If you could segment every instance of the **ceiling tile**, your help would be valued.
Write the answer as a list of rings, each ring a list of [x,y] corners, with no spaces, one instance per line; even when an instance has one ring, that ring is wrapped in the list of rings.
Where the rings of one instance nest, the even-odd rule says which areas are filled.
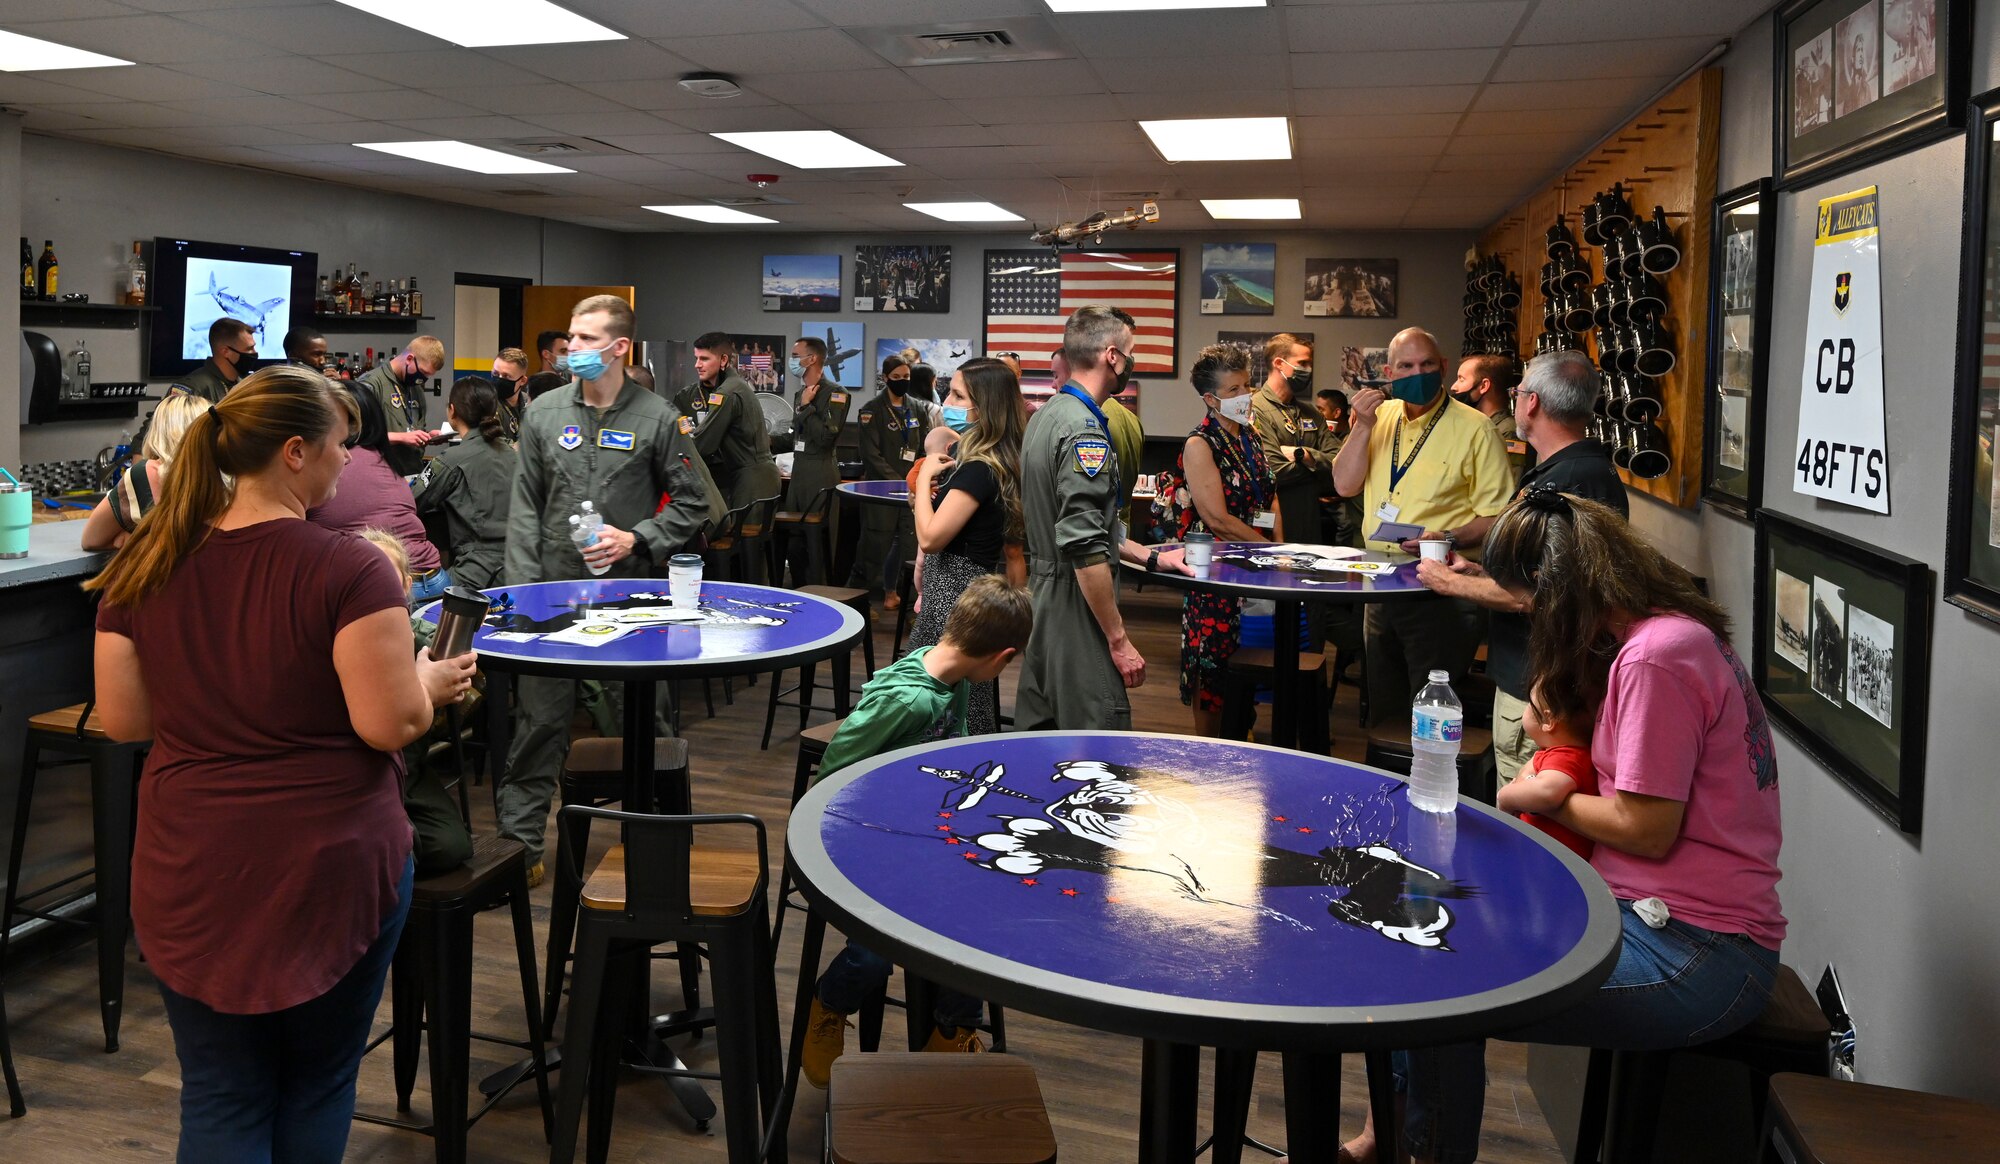
[[[419,138],[486,142],[550,137],[551,133],[544,127],[513,118],[495,115],[480,115],[465,117],[393,119],[389,123]]]
[[[343,120],[324,123],[303,123],[286,126],[286,131],[313,141],[331,143],[346,143],[395,140],[400,131],[385,123],[367,120]]]
[[[497,76],[512,75],[515,71],[475,52],[460,48],[448,48],[423,51],[343,54],[320,54],[317,59],[327,64],[401,87],[434,89],[491,84]]]
[[[1454,136],[1446,148],[1445,155],[1459,157],[1472,156],[1504,158],[1544,158],[1553,166],[1559,165],[1566,155],[1578,153],[1589,144],[1589,139],[1572,133],[1531,133],[1527,134],[1463,134]]]
[[[1285,54],[1273,51],[1265,53],[1235,53],[1173,58],[1123,58],[1094,60],[1089,64],[1102,79],[1104,88],[1113,93],[1171,92],[1192,89],[1210,90],[1236,86],[1266,88],[1284,85]]]
[[[866,25],[920,25],[1022,16],[1046,16],[1049,10],[1038,0],[795,0],[800,6],[817,14],[830,23],[847,26]]]
[[[591,134],[593,138],[620,149],[643,155],[663,157],[671,161],[675,158],[696,155],[737,152],[737,147],[705,134],[690,132],[653,134]]]
[[[253,91],[233,85],[151,65],[141,66],[70,70],[64,72],[62,83],[73,88],[88,90],[116,100],[148,101],[257,96]]]
[[[1582,146],[1590,138],[1612,129],[1630,113],[1629,107],[1621,104],[1589,108],[1488,111],[1475,111],[1464,114],[1458,132],[1469,134],[1567,133]]]
[[[907,70],[908,75],[930,92],[949,98],[974,98],[997,92],[1031,93],[1049,96],[1095,94],[1105,92],[1105,85],[1086,62],[1070,59],[914,67]]]
[[[112,128],[107,123],[95,117],[88,116],[86,111],[65,112],[47,108],[25,110],[22,115],[22,128],[28,133],[66,134],[74,130]]]
[[[0,102],[28,108],[41,103],[64,103],[95,102],[116,103],[119,99],[106,94],[49,80],[46,73],[29,74],[0,72]],[[110,69],[87,70],[91,74],[108,74],[120,70]]]
[[[370,92],[316,94],[300,97],[306,103],[363,119],[378,120],[470,116],[479,114],[479,110],[420,91],[407,89],[381,88]]]
[[[1571,43],[1581,41],[1616,40],[1635,31],[1632,12],[1601,0],[1540,0],[1517,39],[1522,44]],[[1675,0],[1650,6],[1637,27],[1649,37],[1705,36],[1715,40],[1731,36],[1762,17],[1770,3],[1741,0]]]
[[[212,126],[183,126],[174,128],[175,135],[243,150],[275,145],[306,144],[314,140],[296,132],[290,127],[283,129],[265,125],[241,124],[227,124]]]
[[[1360,114],[1341,117],[1310,117],[1297,119],[1295,134],[1300,140],[1346,138],[1431,137],[1451,134],[1456,131],[1464,115],[1457,113],[1405,113],[1401,114]]]
[[[344,120],[344,114],[273,96],[201,99],[161,102],[165,107],[203,115],[221,123],[235,125],[284,125]]]
[[[1502,50],[1491,48],[1465,49],[1311,53],[1291,53],[1292,83],[1304,87],[1337,87],[1391,85],[1406,85],[1415,78],[1434,84],[1475,84],[1486,80]]]
[[[589,16],[627,35],[643,38],[673,38],[819,27],[827,23],[790,0],[671,0],[590,0],[587,9]],[[674,49],[671,39],[665,47]]]
[[[1457,113],[1467,108],[1483,89],[1477,85],[1386,86],[1341,88],[1297,88],[1292,91],[1294,112],[1303,116],[1347,116],[1364,114],[1423,113]]]
[[[132,61],[159,64],[234,56],[247,59],[274,55],[268,47],[256,45],[166,15],[139,14],[101,19],[55,21],[36,24],[33,35],[73,47],[108,54]]]
[[[874,147],[886,151],[905,149],[941,147],[994,146],[1005,144],[995,131],[987,128],[967,125],[948,126],[910,126],[878,129],[870,132],[868,138]]]
[[[1077,102],[1070,97],[1050,96],[995,96],[972,99],[961,99],[950,103],[977,124],[996,125],[1048,122],[1074,119],[1078,115]]]
[[[878,68],[819,72],[767,72],[738,78],[740,84],[776,101],[810,108],[820,102],[854,102],[891,101],[901,103],[933,100],[933,95],[910,79],[900,70],[886,65]],[[721,103],[711,101],[704,104],[720,107]]]
[[[562,114],[558,113],[543,114],[531,113],[521,119],[559,132],[599,138],[621,134],[662,134],[683,132],[683,127],[646,113],[629,110],[595,113]]]
[[[1672,79],[1671,73],[1585,80],[1562,80],[1492,83],[1481,88],[1472,108],[1476,111],[1497,111],[1604,108],[1629,112],[1647,98],[1661,91]]]
[[[1447,135],[1424,136],[1402,135],[1378,138],[1300,138],[1298,153],[1301,160],[1333,158],[1376,157],[1432,158],[1440,156],[1450,139]]]
[[[66,0],[59,8],[47,0],[0,0],[0,22],[13,26],[58,20],[71,20],[134,15],[135,9],[127,5],[106,0]]]
[[[973,125],[972,117],[947,102],[939,100],[917,104],[873,102],[819,105],[812,110],[827,126],[845,131],[852,130],[922,126]]]
[[[382,88],[379,79],[306,57],[289,56],[257,59],[186,62],[176,65],[177,70],[216,81],[225,81],[267,94],[289,97],[316,93],[373,91]]]
[[[1343,52],[1416,49],[1430,50],[1501,46],[1507,43],[1530,5],[1520,0],[1501,2],[1475,2],[1444,4],[1387,4],[1344,6],[1292,7],[1284,9],[1287,48],[1293,52]]]
[[[675,53],[693,62],[699,68],[737,73],[767,72],[775,62],[807,62],[820,71],[880,67],[884,61],[836,28],[817,29],[747,33],[738,35],[679,37],[667,42]]]
[[[1679,74],[1717,44],[1715,37],[1603,41],[1578,44],[1514,46],[1508,50],[1491,77],[1496,81],[1548,81]]]
[[[445,42],[341,4],[321,3],[312,5],[185,12],[180,18],[232,38],[294,52],[317,50],[325,53],[356,54],[446,48]]]
[[[808,112],[789,106],[748,107],[715,104],[697,109],[672,111],[670,119],[680,127],[705,133],[728,132],[803,130],[824,128],[820,121]]]
[[[698,68],[683,55],[676,55],[646,40],[495,48],[480,50],[493,61],[568,83],[671,79]]]
[[[517,115],[536,113],[580,113],[607,112],[625,109],[620,103],[569,85],[547,83],[538,84],[489,85],[471,88],[437,88],[430,90],[434,95],[466,106],[500,114]]]
[[[1245,88],[1227,88],[1219,91],[1184,88],[1173,91],[1117,94],[1109,101],[1135,120],[1168,118],[1239,117],[1287,116],[1291,113],[1290,94],[1282,90],[1256,90]]]
[[[1050,21],[1091,59],[1193,57],[1221,44],[1239,50],[1276,50],[1284,45],[1278,8],[1183,12],[1151,11],[1135,14],[1102,13],[1052,16]]]

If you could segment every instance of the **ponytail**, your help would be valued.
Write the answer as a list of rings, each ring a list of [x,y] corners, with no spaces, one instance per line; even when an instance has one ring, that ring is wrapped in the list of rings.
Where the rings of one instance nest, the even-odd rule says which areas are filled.
[[[490,380],[477,376],[468,376],[455,381],[449,400],[449,406],[461,422],[474,429],[490,444],[499,444],[504,438],[505,430],[499,418],[499,400],[496,388]]]
[[[233,496],[232,480],[267,469],[292,436],[317,444],[331,431],[336,413],[345,415],[352,430],[360,422],[353,403],[314,370],[275,365],[252,374],[192,422],[162,482],[160,498],[101,573],[83,584],[86,591],[102,591],[105,602],[131,608],[166,585],[181,561],[199,547],[228,508]]]

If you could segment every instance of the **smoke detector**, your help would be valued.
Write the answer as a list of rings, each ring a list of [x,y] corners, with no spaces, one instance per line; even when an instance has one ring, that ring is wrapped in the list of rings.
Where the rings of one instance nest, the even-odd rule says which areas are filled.
[[[710,99],[725,99],[740,96],[743,91],[730,76],[716,73],[693,73],[682,76],[677,85],[694,96]]]

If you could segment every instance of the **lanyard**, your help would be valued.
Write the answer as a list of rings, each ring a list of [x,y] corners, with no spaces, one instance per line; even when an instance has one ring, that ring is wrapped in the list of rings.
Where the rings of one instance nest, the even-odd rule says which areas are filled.
[[[1069,395],[1080,401],[1097,421],[1108,445],[1111,436],[1109,423],[1106,414],[1090,395],[1072,382],[1068,382],[1060,389],[1060,393]],[[1122,474],[1126,469],[1121,464],[1112,478],[1112,494],[1115,499],[1122,494]]]
[[[1407,461],[1402,460],[1400,454],[1400,441],[1404,419],[1400,416],[1392,440],[1392,456],[1390,470],[1390,494],[1394,494],[1405,476],[1413,466],[1424,445],[1441,420],[1444,408],[1440,406],[1413,447],[1412,452]]]

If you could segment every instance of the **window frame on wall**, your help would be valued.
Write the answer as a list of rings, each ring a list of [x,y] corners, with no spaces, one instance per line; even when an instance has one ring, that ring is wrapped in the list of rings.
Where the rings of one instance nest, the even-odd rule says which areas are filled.
[[[1709,351],[1706,374],[1702,501],[1749,521],[1763,505],[1764,468],[1763,443],[1765,437],[1773,303],[1775,244],[1773,186],[1769,178],[1761,178],[1717,195],[1712,204],[1709,314],[1707,320]],[[1759,207],[1754,259],[1756,266],[1749,317],[1755,346],[1751,354],[1750,385],[1746,400],[1745,489],[1739,496],[1718,484],[1723,430],[1720,413],[1725,315],[1730,314],[1723,301],[1722,281],[1726,268],[1726,223],[1731,210],[1752,203]]]

